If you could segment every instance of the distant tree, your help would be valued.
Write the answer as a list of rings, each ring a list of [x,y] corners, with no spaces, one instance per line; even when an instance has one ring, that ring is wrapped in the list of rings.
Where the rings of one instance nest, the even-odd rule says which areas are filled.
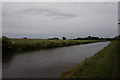
[[[79,37],[73,40],[100,40],[100,38],[99,37],[95,37],[90,36],[83,38]]]
[[[88,38],[91,38],[91,36],[88,36]]]
[[[12,42],[8,37],[4,36],[2,36],[2,50],[4,51],[8,51],[12,48],[13,48]]]
[[[23,39],[27,39],[27,37],[23,37]]]
[[[53,38],[49,38],[49,40],[59,40],[59,38],[55,38],[57,37]]]
[[[66,37],[62,37],[63,40],[66,40]]]
[[[114,38],[116,40],[120,40],[120,35],[119,35]]]
[[[75,40],[81,40],[83,38],[79,37]]]
[[[90,36],[87,37],[88,40],[92,40],[92,37]]]

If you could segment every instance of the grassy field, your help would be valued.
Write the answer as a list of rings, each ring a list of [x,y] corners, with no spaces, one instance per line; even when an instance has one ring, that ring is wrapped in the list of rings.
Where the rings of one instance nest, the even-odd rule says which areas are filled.
[[[120,78],[120,44],[119,46],[120,40],[119,42],[117,41],[111,41],[113,42],[102,50],[97,53],[93,56],[87,59],[81,63],[70,69],[66,71],[61,74],[61,78]]]
[[[34,39],[12,39],[10,40],[12,44],[12,48],[15,50],[20,51],[30,50],[39,49],[43,49],[52,48],[59,47],[70,46],[75,45],[84,44],[98,42],[101,40],[48,40]]]

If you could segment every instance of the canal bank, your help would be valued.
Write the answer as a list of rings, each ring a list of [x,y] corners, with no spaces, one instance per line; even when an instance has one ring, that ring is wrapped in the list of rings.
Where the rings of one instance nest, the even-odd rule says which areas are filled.
[[[119,49],[120,51],[119,47],[120,49],[119,45],[120,46],[118,41],[111,41],[113,42],[106,47],[97,53],[93,56],[87,59],[81,63],[74,67],[66,71],[61,74],[61,78],[120,78],[120,68],[119,70],[120,64],[120,56],[119,51],[120,53]]]
[[[11,51],[11,53],[15,52],[13,53],[18,52],[29,51],[36,50],[40,50],[54,48],[63,47],[77,45],[85,44],[99,42],[106,42],[106,40],[55,40],[41,39],[12,39],[5,37],[3,37],[2,40],[2,48],[3,56],[4,56],[8,55],[4,53],[10,53]]]
[[[7,56],[9,57],[3,59],[3,78],[55,78],[60,77],[60,73],[70,68],[75,66],[76,64],[80,63],[91,56],[92,56],[99,51],[108,45],[109,45],[110,42],[96,42],[98,43],[93,43],[89,44],[79,45],[67,47],[63,47],[52,49],[40,50],[39,52],[38,50],[34,51],[25,52],[15,53],[14,56],[11,52],[10,54],[12,55]]]

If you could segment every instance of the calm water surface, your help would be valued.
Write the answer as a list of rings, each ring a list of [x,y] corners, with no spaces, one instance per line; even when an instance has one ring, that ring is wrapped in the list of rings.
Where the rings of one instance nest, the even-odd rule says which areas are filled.
[[[0,39],[0,80],[1,80],[2,76],[2,43]]]
[[[93,55],[97,52],[99,51],[108,45],[111,42],[97,42],[99,43],[94,43],[81,45],[66,47],[57,48],[53,49],[49,49],[37,51],[25,52],[20,53],[16,53],[5,58],[5,60],[3,62],[3,77],[6,78],[54,78],[59,77],[61,72],[75,66],[78,63],[80,63],[87,58]]]

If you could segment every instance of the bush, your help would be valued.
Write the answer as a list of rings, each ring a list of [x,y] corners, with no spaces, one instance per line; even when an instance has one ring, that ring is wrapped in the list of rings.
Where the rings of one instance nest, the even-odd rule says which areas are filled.
[[[9,38],[8,38],[4,36],[2,36],[2,50],[4,51],[8,51],[12,49],[13,47],[12,43]]]
[[[59,40],[59,38],[55,38],[57,37],[53,38],[49,38],[48,40]]]
[[[66,40],[66,37],[62,37],[63,40]]]
[[[27,37],[23,37],[23,39],[27,39]]]

